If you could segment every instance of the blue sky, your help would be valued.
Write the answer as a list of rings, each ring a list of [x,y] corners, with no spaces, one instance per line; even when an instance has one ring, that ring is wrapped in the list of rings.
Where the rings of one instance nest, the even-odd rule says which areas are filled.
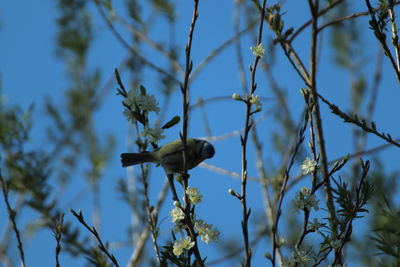
[[[62,105],[65,91],[68,87],[65,64],[56,56],[55,42],[57,31],[56,23],[57,5],[55,1],[15,1],[3,1],[0,13],[0,71],[2,86],[2,95],[7,105],[19,105],[26,109],[31,103],[35,105],[32,147],[46,146],[44,127],[50,122],[44,116],[43,99],[46,95]],[[103,238],[110,242],[127,240],[126,228],[130,222],[130,208],[121,201],[115,185],[116,179],[126,176],[126,170],[120,167],[119,154],[127,150],[128,134],[128,124],[122,114],[121,98],[115,95],[115,82],[109,90],[104,102],[95,115],[96,129],[100,135],[114,134],[118,141],[112,161],[105,172],[101,184],[101,220]],[[240,224],[241,216],[240,203],[226,192],[230,187],[240,192],[240,181],[199,167],[191,172],[191,185],[199,188],[205,198],[197,209],[199,216],[219,229],[224,240],[234,239],[242,243]],[[200,14],[195,31],[192,53],[195,68],[209,53],[232,35],[232,17],[234,1],[222,0],[201,0],[200,5]],[[200,97],[228,96],[235,92],[242,92],[238,72],[234,47],[230,46],[214,59],[191,84],[191,100],[193,104]],[[111,34],[96,12],[94,6],[89,5],[95,14],[95,42],[88,59],[90,68],[99,67],[102,72],[102,85],[113,76],[113,71],[128,54]],[[322,37],[326,48],[322,49],[318,81],[321,94],[347,110],[350,106],[348,74],[330,63],[333,53],[328,45],[330,36],[325,32]],[[400,127],[397,122],[399,90],[393,72],[384,58],[382,85],[378,95],[375,121],[379,129],[396,137]],[[209,104],[206,108],[213,135],[221,135],[240,129],[244,123],[244,107],[241,103],[228,100]],[[345,155],[352,144],[351,134],[352,128],[333,115],[322,104],[322,115],[326,118],[324,126],[327,143],[328,158],[332,159]],[[304,86],[278,48],[277,64],[273,72],[281,87],[287,89],[290,106],[295,115],[293,119],[299,119],[303,103],[299,90]],[[51,231],[43,230],[26,244],[26,259],[29,266],[54,266],[54,241]],[[240,172],[241,165],[239,136],[214,143],[217,156],[206,162],[233,171]],[[62,199],[68,220],[74,220],[68,212],[69,208],[80,209],[90,219],[92,195],[76,193],[89,191],[89,184],[80,177],[76,177],[70,188],[66,189]],[[184,57],[184,48],[192,11],[192,1],[178,0],[177,41],[181,49],[181,63]],[[308,16],[307,1],[286,1],[284,18],[287,26],[297,25],[305,21]],[[265,153],[266,164],[278,164],[269,135],[277,127],[272,117],[267,117],[260,127],[259,134],[263,140]],[[364,54],[375,62],[377,49],[373,34],[369,31],[366,18],[358,19],[364,30]],[[257,183],[249,182],[249,206],[254,210],[252,219],[261,215],[262,204],[260,187]],[[194,110],[190,122],[190,135],[194,137],[206,136],[200,111]],[[150,183],[150,195],[154,203],[164,180],[162,169],[155,168]],[[398,151],[392,148],[378,154],[392,171],[398,166]],[[162,235],[167,236],[172,226],[167,215],[173,204],[168,199],[160,215]],[[307,29],[294,43],[302,57],[307,61],[309,45],[309,33]],[[157,88],[158,82],[154,73],[150,73],[142,80],[147,89],[163,101]],[[166,118],[181,114],[181,95],[176,89]],[[165,40],[164,19],[156,18],[150,36],[158,40]],[[257,93],[265,98],[273,96],[261,71],[257,76],[258,88]],[[269,245],[262,241],[254,250],[255,267],[265,262],[261,255],[269,250]],[[242,42],[245,66],[252,63],[252,54],[248,48],[255,44],[247,35]],[[200,250],[212,260],[220,256],[217,244],[201,245]],[[132,247],[112,250],[122,265],[127,264]],[[157,64],[165,66],[165,61],[153,50],[147,46],[144,50],[148,59]],[[250,145],[249,165],[249,176],[256,176],[254,149]],[[83,266],[84,259],[75,260],[63,253],[61,259],[62,265],[69,266],[75,263]],[[167,141],[178,139],[179,126],[167,132]],[[363,66],[368,82],[372,80],[373,64]],[[265,110],[273,109],[277,102],[272,98],[263,103]],[[368,141],[368,147],[374,147],[384,142],[372,136]],[[23,218],[36,215],[25,209]],[[272,32],[265,29],[264,38],[271,38]],[[129,73],[121,72],[122,79],[128,81]],[[123,13],[123,8],[117,2],[115,7]],[[124,37],[128,38],[128,33],[119,27]],[[361,6],[356,10],[364,11],[365,7]],[[4,228],[4,221],[0,221],[0,227]],[[294,169],[294,175],[300,170]],[[72,201],[79,195],[78,201]],[[252,235],[257,230],[252,228]]]

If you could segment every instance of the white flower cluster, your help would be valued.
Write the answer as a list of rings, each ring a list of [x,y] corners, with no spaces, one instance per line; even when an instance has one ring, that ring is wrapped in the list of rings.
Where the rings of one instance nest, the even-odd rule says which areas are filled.
[[[303,162],[301,166],[301,167],[303,171],[303,175],[307,175],[307,174],[315,172],[317,169],[317,162],[315,160],[311,160],[308,156]]]
[[[195,244],[195,242],[191,240],[191,237],[189,236],[184,237],[186,238],[182,238],[179,240],[175,240],[174,244],[173,245],[173,252],[176,256],[180,256],[184,251],[185,250],[190,250]]]
[[[174,204],[175,208],[170,211],[171,221],[172,222],[178,223],[179,222],[185,218],[185,214],[181,207],[180,206],[178,201],[175,201]]]
[[[319,209],[318,204],[319,201],[316,198],[315,194],[311,194],[311,190],[306,187],[302,187],[300,191],[296,193],[296,197],[293,201],[293,205],[294,205],[296,209],[302,210],[306,208],[306,209],[311,210],[313,207],[316,211]]]
[[[135,111],[144,110],[156,112],[158,114],[160,110],[159,106],[158,108],[158,103],[154,95],[149,95],[144,92],[139,91],[139,90],[134,89],[129,91],[127,96],[123,101],[124,104],[130,107],[132,111]]]
[[[216,242],[220,234],[218,230],[214,229],[212,225],[207,223],[202,220],[193,219],[194,223],[194,228],[198,235],[200,235],[202,241],[207,244],[211,241]],[[176,227],[174,231],[181,231],[184,226],[183,220],[185,219],[185,213],[178,201],[174,201],[174,208],[170,212],[171,222],[176,223]],[[173,245],[173,253],[177,256],[181,255],[185,250],[190,250],[194,246],[195,242],[191,240],[190,235],[175,241]],[[202,196],[197,188],[187,187],[186,192],[187,196],[190,202],[195,205],[201,202],[203,196]]]
[[[196,220],[195,225],[194,224],[195,229],[201,237],[201,240],[207,244],[211,241],[217,242],[219,235],[220,234],[218,230],[214,229],[213,230],[213,225],[209,224],[208,224],[202,220]]]
[[[150,95],[146,93],[146,90],[142,85],[140,89],[133,89],[129,91],[127,97],[123,100],[123,104],[127,107],[123,112],[129,122],[135,123],[137,119],[138,114],[143,111],[147,114],[149,112],[154,112],[158,114],[160,110],[158,103],[154,95]],[[140,135],[146,138],[152,143],[158,143],[158,141],[164,138],[163,131],[160,127],[151,128],[149,125],[145,125],[143,132]]]
[[[263,57],[265,53],[265,49],[264,49],[262,44],[261,43],[259,44],[255,47],[252,47],[251,45],[250,49],[252,52],[254,56],[262,58]]]
[[[191,203],[196,205],[200,203],[202,199],[203,195],[201,194],[197,188],[188,187],[186,191],[186,193]]]
[[[261,99],[259,95],[251,95],[250,102],[258,108],[261,108],[262,106]]]

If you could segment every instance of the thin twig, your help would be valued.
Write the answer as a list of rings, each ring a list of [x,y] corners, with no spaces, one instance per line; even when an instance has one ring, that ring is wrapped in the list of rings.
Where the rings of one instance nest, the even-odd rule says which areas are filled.
[[[393,145],[389,143],[385,143],[385,144],[380,145],[367,150],[360,151],[355,153],[351,154],[348,155],[348,159],[352,159],[371,154],[375,154],[377,152],[393,146]],[[287,185],[287,190],[288,190],[294,186],[304,178],[308,176],[309,175],[305,175],[301,174],[294,178],[293,178],[291,183]],[[338,161],[342,160],[344,158],[343,156],[330,161],[329,160],[329,165],[331,165]],[[400,138],[399,138],[393,141],[400,142]],[[255,178],[253,179],[257,179],[259,178]]]
[[[183,70],[181,65],[179,63],[171,54],[171,53],[164,49],[163,45],[157,43],[152,40],[145,34],[140,30],[135,28],[132,24],[128,23],[125,19],[118,15],[114,9],[114,12],[112,16],[127,28],[130,32],[134,34],[134,36],[139,38],[145,42],[150,46],[162,54],[165,58],[169,60],[174,68],[182,74],[183,74]]]
[[[344,22],[344,21],[359,17],[363,16],[367,16],[369,13],[369,11],[364,11],[362,12],[354,13],[343,17],[337,18],[331,21],[324,24],[318,28],[318,32],[319,32],[330,26],[340,23]],[[372,10],[374,10],[374,12],[381,10],[382,10],[383,7],[379,7]],[[400,4],[400,0],[393,4],[396,5]],[[342,1],[344,0],[340,0],[340,2]]]
[[[159,265],[161,265],[161,258],[159,249],[157,241],[157,230],[158,216],[154,216],[154,214],[152,214],[152,211],[150,206],[150,202],[148,194],[148,190],[147,173],[148,173],[145,169],[144,164],[140,164],[141,170],[141,178],[143,186],[143,194],[145,198],[145,205],[147,214],[148,224],[148,228],[151,233],[152,240],[154,249],[156,254],[156,258]]]
[[[386,36],[378,26],[379,24],[375,16],[375,10],[373,9],[369,0],[365,0],[371,19],[370,22],[372,29],[377,39],[380,43],[382,47],[382,48],[385,52],[385,54],[388,58],[395,72],[398,82],[400,82],[400,72],[395,60],[386,42]]]
[[[240,254],[244,249],[244,247],[240,247],[240,248],[234,250],[218,259],[212,260],[207,263],[207,266],[209,266],[221,263],[234,257]],[[266,228],[259,232],[259,233],[250,243],[250,247],[253,247],[260,242],[262,237],[265,236],[266,232],[268,229]]]
[[[310,19],[300,27],[299,28],[299,29],[294,32],[288,40],[289,43],[292,43],[295,38],[305,29],[312,23],[312,20]],[[319,11],[318,16],[322,16],[323,15],[329,11],[342,2],[344,1],[342,0],[336,0],[323,9],[322,9]]]
[[[326,179],[325,187],[327,206],[331,218],[331,222],[333,233],[337,231],[338,224],[338,220],[336,216],[335,206],[334,206],[331,186],[328,177],[328,162],[326,149],[321,116],[320,111],[319,103],[317,95],[317,83],[316,79],[317,71],[317,57],[318,29],[318,19],[319,1],[308,0],[311,14],[312,14],[312,26],[311,45],[310,68],[310,72],[311,74],[310,79],[311,83],[310,86],[313,103],[313,110],[312,114],[314,118],[316,129],[316,133],[319,151],[321,159],[321,169],[324,181]]]
[[[245,68],[243,60],[243,56],[241,43],[241,39],[238,37],[235,41],[235,51],[238,68],[239,73],[239,77],[244,93],[248,92],[247,82],[245,72]],[[233,25],[233,29],[235,33],[235,35],[239,35],[240,17],[240,9],[241,1],[235,1],[234,12]]]
[[[76,212],[72,209],[70,209],[70,211],[86,229],[90,231],[97,240],[98,241],[100,250],[104,252],[106,255],[112,262],[115,266],[119,267],[118,261],[117,260],[114,256],[113,254],[109,253],[108,249],[107,248],[102,241],[97,231],[94,227],[90,227],[86,222],[84,219],[82,212],[83,211],[79,211],[79,213]]]
[[[331,103],[326,99],[319,94],[317,94],[320,99],[326,104],[328,105],[332,112],[342,118],[346,122],[351,123],[363,129],[364,131],[375,134],[377,136],[398,147],[400,147],[400,143],[396,141],[397,139],[393,140],[390,134],[387,134],[382,132],[378,132],[376,128],[375,122],[371,122],[371,123],[370,127],[365,120],[360,121],[358,117],[358,116],[355,115],[351,116],[342,111],[335,105]]]
[[[9,216],[10,221],[12,222],[12,226],[14,233],[15,233],[18,244],[18,249],[20,254],[21,262],[21,267],[25,267],[26,266],[25,262],[25,258],[23,246],[19,230],[17,226],[16,219],[16,214],[14,210],[12,208],[9,202],[8,195],[8,188],[6,183],[3,177],[1,171],[1,167],[0,170],[0,181],[2,189],[4,200],[7,207],[7,211]]]
[[[188,40],[185,49],[186,60],[185,61],[185,71],[184,80],[181,86],[182,97],[183,107],[183,117],[182,132],[180,133],[183,146],[183,165],[184,169],[182,174],[184,191],[184,202],[185,222],[186,230],[191,239],[194,243],[192,250],[195,256],[197,264],[202,267],[204,266],[204,262],[200,254],[199,247],[198,249],[197,235],[194,230],[193,221],[191,217],[191,211],[192,211],[190,202],[186,192],[188,187],[188,180],[189,176],[187,171],[188,167],[187,157],[188,153],[187,149],[187,142],[189,107],[189,99],[188,94],[190,74],[193,68],[193,63],[191,59],[191,52],[193,37],[194,30],[198,16],[198,6],[199,0],[193,0],[194,4],[192,19],[189,32]]]
[[[298,133],[298,139],[296,142],[291,154],[291,157],[285,170],[283,179],[281,189],[278,196],[278,200],[275,215],[275,220],[272,227],[272,240],[273,244],[272,255],[272,266],[276,266],[276,257],[277,251],[279,247],[278,240],[278,230],[279,222],[282,211],[282,205],[285,193],[287,190],[287,185],[290,175],[290,171],[294,163],[295,158],[304,140],[304,133],[307,127],[308,117],[308,113],[305,113],[304,118],[304,123]]]
[[[246,188],[247,184],[247,140],[254,121],[251,121],[252,111],[252,106],[251,99],[253,96],[257,87],[255,77],[258,64],[260,59],[260,55],[256,55],[253,64],[251,68],[251,74],[250,91],[245,101],[246,107],[246,114],[244,130],[244,134],[240,137],[242,149],[242,177],[240,201],[242,206],[242,228],[244,243],[245,256],[245,260],[242,266],[249,267],[251,266],[251,249],[249,245],[248,221],[250,216],[251,210],[247,208]],[[264,0],[262,6],[260,18],[260,22],[258,34],[257,47],[261,45],[262,37],[263,26],[265,14],[266,4],[266,0]]]
[[[271,183],[271,179],[268,179],[267,176],[266,169],[263,162],[262,153],[262,145],[258,137],[256,128],[257,127],[253,126],[252,137],[253,142],[255,146],[257,158],[257,162],[256,164],[260,177],[261,186],[263,198],[265,206],[265,215],[269,225],[274,225],[274,209],[269,191],[269,185],[274,183]],[[283,261],[282,260],[282,255],[279,248],[277,250],[277,257],[279,262]]]
[[[54,228],[53,231],[56,241],[55,255],[56,263],[56,267],[60,267],[59,256],[59,255],[61,251],[61,240],[63,228],[64,218],[64,213],[60,215],[59,218],[54,218],[53,221]]]
[[[143,56],[140,54],[142,53],[132,46],[128,44],[118,31],[115,28],[111,21],[107,16],[102,8],[100,0],[93,0],[95,3],[97,7],[100,14],[105,21],[107,25],[111,31],[120,43],[129,51],[136,57],[138,58],[145,64],[154,70],[164,75],[173,81],[177,83],[179,83],[179,81],[175,76],[160,68],[153,63],[149,61]]]
[[[128,266],[133,267],[138,265],[141,257],[143,253],[145,246],[147,238],[148,240],[149,228],[147,227],[146,226],[138,236],[138,240],[135,243],[135,248],[129,261]],[[166,198],[168,191],[169,187],[169,183],[168,180],[166,180],[161,191],[159,193],[157,202],[153,210],[153,216],[158,216],[159,211]]]
[[[389,4],[388,6],[388,10],[391,24],[392,31],[392,43],[394,47],[396,57],[396,61],[397,69],[396,67],[397,72],[400,72],[400,61],[399,42],[399,37],[397,31],[397,24],[395,19],[396,17],[393,4]]]
[[[193,73],[190,78],[190,80],[194,80],[199,74],[204,67],[210,62],[225,49],[227,48],[236,41],[241,39],[242,35],[243,35],[249,31],[256,25],[256,21],[249,23],[249,25],[224,42],[219,46],[212,51],[210,53],[204,60],[200,62],[196,68],[194,69]]]

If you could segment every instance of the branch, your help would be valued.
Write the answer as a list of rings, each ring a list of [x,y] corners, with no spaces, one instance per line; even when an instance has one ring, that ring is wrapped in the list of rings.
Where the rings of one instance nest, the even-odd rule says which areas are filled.
[[[337,230],[338,222],[336,215],[335,207],[333,201],[332,191],[328,174],[328,162],[324,136],[323,131],[322,121],[319,104],[317,96],[317,81],[316,77],[317,73],[317,63],[318,25],[318,9],[319,11],[318,1],[308,0],[311,14],[312,14],[312,29],[311,44],[310,67],[310,74],[311,72],[310,80],[311,84],[310,85],[311,93],[313,104],[312,116],[315,123],[317,140],[318,144],[319,152],[321,156],[322,170],[323,179],[326,180],[325,186],[327,206],[331,219],[331,224],[334,232],[338,231]]]
[[[189,175],[187,170],[188,168],[187,155],[188,157],[187,136],[188,129],[189,101],[188,93],[189,83],[189,77],[191,72],[193,68],[193,63],[191,59],[191,51],[193,38],[193,34],[196,23],[198,16],[198,6],[199,0],[193,0],[194,4],[192,19],[191,25],[190,26],[188,40],[185,49],[186,60],[185,67],[185,72],[183,84],[181,84],[181,88],[183,107],[183,120],[182,131],[180,134],[183,146],[183,171],[182,175],[183,181],[184,200],[185,224],[187,233],[191,238],[191,240],[195,243],[192,249],[196,259],[197,264],[201,267],[204,267],[204,262],[200,254],[199,247],[198,249],[197,235],[194,230],[193,222],[190,215],[191,211],[191,205],[188,197],[186,192],[188,187],[188,181]],[[173,179],[170,179],[171,184],[171,188],[174,188],[173,183]]]
[[[94,227],[90,227],[85,221],[83,216],[82,211],[79,211],[79,214],[72,209],[70,209],[70,211],[78,220],[86,229],[90,231],[97,240],[99,244],[98,246],[100,250],[104,252],[107,256],[113,263],[115,266],[119,267],[119,265],[116,259],[113,255],[109,253],[107,248],[106,247],[103,243],[97,231]]]
[[[366,121],[364,119],[360,121],[360,120],[357,115],[352,115],[354,116],[349,115],[342,111],[335,105],[331,103],[326,99],[319,94],[318,95],[318,96],[324,103],[328,105],[331,110],[332,113],[337,115],[342,118],[346,122],[351,123],[363,129],[364,131],[375,134],[377,136],[385,140],[389,143],[394,145],[398,147],[400,147],[400,143],[396,142],[396,140],[393,140],[390,134],[385,133],[381,132],[378,132],[376,128],[376,124],[372,121],[369,126]]]
[[[99,12],[102,17],[106,22],[111,31],[119,42],[129,51],[136,57],[138,58],[145,64],[154,70],[164,75],[173,81],[177,83],[179,82],[175,76],[160,68],[153,63],[149,61],[144,57],[141,55],[142,53],[126,42],[121,35],[115,28],[111,21],[107,16],[104,11],[101,5],[100,0],[93,0],[97,7]]]
[[[251,210],[247,208],[246,190],[247,180],[247,141],[249,133],[253,124],[253,121],[251,121],[251,115],[255,113],[252,112],[252,104],[251,99],[257,87],[256,85],[255,76],[257,68],[261,55],[256,55],[252,67],[250,68],[251,72],[251,77],[250,92],[245,101],[246,107],[246,115],[244,131],[244,135],[240,137],[242,149],[242,174],[241,193],[240,197],[238,197],[242,205],[242,228],[244,243],[245,257],[245,261],[241,266],[251,267],[251,249],[249,245],[248,226],[248,221],[250,216]],[[261,45],[262,37],[263,26],[265,14],[266,6],[266,0],[264,0],[261,11],[259,31],[258,34],[257,47]]]
[[[380,42],[385,54],[389,59],[389,60],[393,67],[397,77],[398,82],[400,82],[400,75],[399,66],[397,65],[395,60],[386,42],[386,35],[382,26],[377,20],[375,16],[375,10],[373,9],[369,0],[365,0],[371,19],[370,22],[370,26],[374,33],[378,41]]]
[[[21,267],[25,267],[25,259],[23,245],[21,239],[20,233],[15,220],[16,214],[14,210],[12,208],[9,202],[8,195],[8,190],[7,185],[1,173],[1,168],[0,170],[0,182],[2,189],[4,200],[7,207],[7,211],[9,216],[10,221],[12,222],[12,226],[14,233],[15,233],[18,244],[18,249],[20,254],[21,262]]]
[[[304,133],[307,128],[308,117],[308,113],[305,111],[304,119],[304,123],[300,130],[299,129],[298,139],[291,154],[291,158],[285,170],[284,176],[282,184],[281,189],[278,196],[278,201],[276,211],[275,220],[272,227],[272,236],[273,246],[272,257],[271,262],[272,260],[272,266],[276,266],[276,252],[279,248],[278,243],[278,230],[279,222],[282,211],[282,205],[284,196],[287,189],[286,189],[289,178],[289,174],[292,167],[294,163],[295,158],[304,140]]]
[[[138,236],[139,237],[137,241],[135,243],[135,249],[133,252],[128,264],[129,267],[137,266],[139,263],[140,258],[143,254],[143,251],[145,247],[146,241],[148,237],[149,232],[149,228],[147,227],[146,226]],[[160,193],[159,194],[157,202],[153,211],[154,216],[158,216],[159,211],[166,198],[168,191],[169,186],[169,182],[167,181],[166,181]]]

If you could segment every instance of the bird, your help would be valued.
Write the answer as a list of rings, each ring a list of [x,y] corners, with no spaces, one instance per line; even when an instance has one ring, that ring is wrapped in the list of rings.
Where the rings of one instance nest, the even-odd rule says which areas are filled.
[[[148,162],[157,164],[162,166],[167,175],[184,172],[183,155],[183,144],[181,138],[170,142],[150,152],[146,151],[139,153],[121,153],[121,162],[123,167],[127,167],[133,165],[140,164]],[[212,144],[204,140],[192,138],[187,138],[187,153],[186,157],[187,165],[187,169],[189,170],[195,167],[203,161],[212,158],[215,154],[215,150]]]

